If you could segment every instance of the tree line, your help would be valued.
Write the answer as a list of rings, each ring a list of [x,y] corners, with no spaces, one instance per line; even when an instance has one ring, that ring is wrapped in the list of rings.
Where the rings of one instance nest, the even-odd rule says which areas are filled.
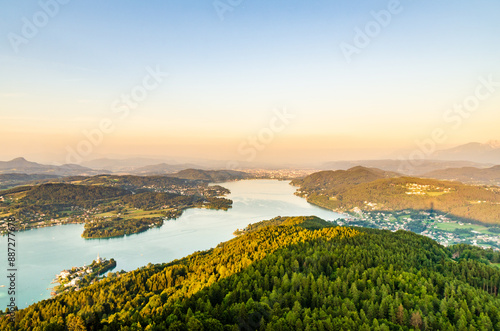
[[[247,230],[245,234],[207,251],[195,253],[185,258],[165,264],[150,265],[127,273],[116,273],[97,283],[80,290],[37,303],[16,313],[14,325],[8,315],[0,318],[0,328],[11,331],[15,327],[26,330],[323,330],[500,330],[500,299],[497,292],[500,282],[500,270],[492,267],[479,258],[469,258],[466,252],[470,250],[467,245],[449,249],[428,238],[404,231],[393,232],[371,229],[340,227],[332,227],[330,223],[313,217],[279,218]]]

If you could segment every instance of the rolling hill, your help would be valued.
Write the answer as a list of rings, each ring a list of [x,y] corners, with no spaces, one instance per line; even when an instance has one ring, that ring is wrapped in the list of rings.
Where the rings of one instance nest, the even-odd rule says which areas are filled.
[[[445,169],[447,168],[470,167],[485,168],[493,165],[488,163],[488,164],[470,161],[444,160],[419,160],[418,165],[413,165],[410,167],[405,166],[405,162],[397,159],[383,159],[379,160],[365,160],[343,161],[335,161],[324,163],[320,169],[346,170],[356,166],[360,166],[380,169],[386,171],[398,172],[404,175],[415,176],[419,176],[432,171]]]
[[[170,174],[181,171],[187,169],[192,169],[198,166],[191,164],[175,164],[175,165],[164,163],[159,164],[149,165],[137,168],[132,171],[134,174],[143,175],[153,175]]]
[[[368,168],[360,166],[356,166],[347,170],[327,171],[320,171],[307,176],[305,178],[293,180],[291,184],[295,186],[300,186],[300,190],[306,191],[310,194],[316,193],[317,194],[335,195],[359,184],[390,177],[395,177],[400,176],[394,172],[388,172],[374,168]]]
[[[433,171],[425,174],[423,177],[435,178],[437,179],[452,180],[459,181],[464,183],[477,184],[493,185],[500,186],[500,165],[499,165],[484,169],[480,168],[470,167],[455,168],[451,168],[440,170]]]
[[[88,175],[97,174],[99,171],[84,167],[74,164],[66,164],[58,166],[54,165],[46,165],[28,161],[21,157],[8,161],[0,161],[0,173],[5,174],[10,174],[14,173],[21,174],[48,174],[56,176],[67,176],[87,174]]]
[[[449,330],[500,330],[500,299],[497,294],[500,283],[500,270],[490,264],[500,259],[500,254],[481,250],[468,245],[446,248],[427,238],[405,231],[392,232],[359,228],[333,227],[330,223],[314,217],[295,217],[291,218],[279,218],[263,223],[244,234],[207,251],[198,252],[179,260],[164,264],[151,265],[126,273],[115,273],[92,285],[39,302],[17,312],[14,319],[10,315],[0,317],[0,329],[5,330],[297,330],[410,330],[416,329]]]
[[[445,160],[465,160],[477,162],[487,163],[500,164],[500,141],[491,140],[485,143],[473,142],[457,146],[452,148],[436,151],[433,155],[434,158]]]
[[[199,184],[195,181],[172,177],[155,175],[157,176],[120,175],[98,175],[96,176],[79,176],[65,177],[58,180],[62,182],[79,184],[90,185],[103,185],[107,186],[120,187],[131,190],[138,190],[145,187],[152,187],[159,189],[163,187],[178,186],[188,186],[193,187]]]
[[[35,181],[45,180],[50,179],[48,180],[59,178],[59,176],[47,174],[39,174],[9,173],[4,174],[0,174],[0,190],[7,189],[11,187],[28,184]]]
[[[233,201],[222,197],[231,191],[218,185],[210,185],[205,181],[162,176],[134,176],[100,175],[90,177],[78,176],[58,178],[49,183],[26,186],[20,186],[0,191],[0,217],[15,216],[13,223],[18,230],[69,223],[85,223],[85,230],[83,234],[84,238],[97,238],[121,236],[144,231],[153,226],[161,226],[164,219],[177,218],[187,208],[230,209]],[[7,223],[0,223],[0,230],[3,234],[7,229]]]
[[[170,175],[168,176],[184,179],[195,180],[199,180],[211,182],[220,182],[236,180],[247,179],[253,177],[249,174],[244,172],[232,170],[210,170],[190,169],[186,169]]]
[[[419,210],[433,210],[443,213],[447,213],[455,217],[486,224],[500,224],[500,187],[485,187],[432,179],[411,177],[389,177],[391,173],[362,168],[353,168],[354,172],[350,170],[343,172],[319,172],[310,175],[301,180],[293,181],[292,184],[300,186],[297,191],[297,195],[306,197],[309,202],[330,209],[342,212],[352,212],[356,210],[367,211],[392,211],[408,209]]]
[[[144,158],[137,157],[133,158],[118,159],[108,158],[101,158],[88,161],[83,161],[81,164],[82,166],[97,170],[101,169],[105,169],[112,172],[128,172],[138,168],[155,164],[162,162],[163,161],[158,159],[152,158]]]

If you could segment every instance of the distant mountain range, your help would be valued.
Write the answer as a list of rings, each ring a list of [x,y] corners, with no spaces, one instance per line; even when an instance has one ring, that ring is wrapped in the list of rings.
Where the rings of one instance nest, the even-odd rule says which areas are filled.
[[[187,169],[200,169],[204,168],[193,164],[179,164],[173,165],[171,164],[161,163],[159,164],[149,165],[133,169],[131,173],[139,175],[154,175],[169,174],[181,171]]]
[[[492,140],[484,143],[473,142],[451,148],[437,151],[433,154],[433,158],[443,160],[463,160],[483,163],[500,164],[500,141]]]
[[[141,167],[145,167],[154,165],[163,164],[164,160],[153,158],[143,158],[137,157],[135,158],[118,159],[104,158],[96,159],[89,161],[85,161],[80,165],[93,169],[105,169],[109,171],[116,172],[129,172],[136,169],[140,169]],[[177,169],[177,171],[182,169]]]
[[[58,166],[56,165],[46,165],[28,161],[21,157],[8,161],[0,161],[0,174],[50,174],[56,176],[63,176],[80,175],[84,174],[88,175],[92,175],[103,172],[99,171],[74,164],[66,164]]]
[[[485,143],[472,142],[447,149],[439,150],[435,152],[430,156],[433,159],[418,160],[418,162],[413,162],[409,168],[407,162],[395,159],[361,160],[334,161],[325,163],[318,168],[326,170],[328,169],[335,170],[345,170],[357,166],[377,168],[387,171],[395,171],[407,175],[425,175],[428,173],[449,168],[465,168],[463,167],[486,168],[500,164],[500,141],[495,140],[491,140]]]
[[[428,173],[423,176],[424,177],[439,179],[461,181],[459,182],[474,184],[500,185],[500,164],[489,168],[481,169],[473,167],[451,168],[444,169],[440,170],[436,170]]]
[[[21,157],[8,161],[0,161],[0,189],[6,189],[15,186],[51,181],[60,178],[60,180],[79,178],[81,181],[89,176],[112,174],[112,172],[107,170],[96,170],[78,165],[70,164],[58,166],[54,165],[46,165],[28,161]],[[225,170],[215,170],[193,169],[194,165],[189,164],[170,165],[163,163],[161,164],[153,165],[136,168],[124,173],[131,175],[145,176],[160,175],[165,175],[180,179],[197,180],[201,180],[209,182],[220,182],[244,179],[256,177],[243,171]],[[95,165],[105,165],[109,161],[108,165],[115,165],[115,160],[105,160],[103,159],[95,163]]]
[[[320,168],[324,169],[339,170],[346,170],[356,166],[360,166],[372,168],[377,168],[386,171],[398,172],[407,175],[422,175],[436,170],[440,170],[448,168],[468,167],[485,168],[491,166],[491,164],[485,164],[468,161],[458,161],[436,160],[421,160],[417,166],[406,167],[404,161],[391,159],[383,159],[381,160],[367,160],[345,161],[334,161],[323,164]]]
[[[75,164],[53,165],[47,165],[29,161],[22,157],[19,157],[9,161],[0,161],[0,174],[23,174],[27,175],[40,174],[49,174],[56,177],[84,175],[90,175],[119,173],[143,175],[154,175],[171,174],[183,170],[193,168],[201,169],[205,168],[194,164],[169,164],[163,163],[157,164],[158,160],[154,159],[138,158],[133,158],[121,160],[119,159],[99,159],[83,163],[85,166]]]
[[[489,168],[500,163],[500,141],[491,140],[485,143],[473,142],[447,149],[437,151],[432,155],[432,159],[420,160],[408,167],[407,162],[396,159],[358,160],[335,161],[324,163],[320,165],[309,165],[307,169],[330,170],[345,170],[358,166],[380,169],[386,171],[400,173],[404,175],[455,179],[471,183],[498,183],[494,169],[482,173],[477,170]],[[195,159],[190,159],[181,164],[170,158],[150,158],[138,157],[122,159],[102,158],[84,162],[80,165],[74,164],[50,165],[31,162],[22,157],[19,157],[9,161],[0,161],[0,174],[48,174],[54,176],[69,176],[107,174],[166,175],[176,173],[188,169],[199,169],[204,170],[223,169],[227,166],[227,161],[215,161]],[[241,162],[238,167],[248,169],[258,168],[267,169],[275,169],[294,168],[294,166],[284,165],[269,165]],[[449,168],[455,170],[445,170]]]
[[[0,190],[8,189],[8,188],[20,185],[24,185],[34,181],[53,179],[59,178],[60,176],[53,175],[47,174],[31,174],[10,173],[6,174],[0,174]]]

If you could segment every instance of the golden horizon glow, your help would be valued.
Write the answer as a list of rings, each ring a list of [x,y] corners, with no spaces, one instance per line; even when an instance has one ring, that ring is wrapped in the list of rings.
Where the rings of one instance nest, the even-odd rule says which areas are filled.
[[[66,7],[39,34],[17,48],[6,42],[0,49],[1,160],[22,156],[37,161],[66,163],[69,151],[82,150],[77,161],[89,160],[108,155],[222,159],[250,162],[293,163],[310,163],[344,159],[394,158],[417,148],[419,142],[432,138],[433,132],[440,130],[445,137],[436,144],[436,149],[500,138],[497,127],[500,122],[500,72],[498,68],[500,44],[493,42],[500,33],[496,15],[500,5],[493,2],[479,6],[472,3],[448,4],[426,1],[404,4],[402,13],[347,61],[339,45],[356,40],[354,29],[365,25],[369,12],[383,8],[388,4],[379,0],[360,4],[321,2],[316,4],[294,3],[285,14],[277,4],[260,3],[236,10],[227,21],[220,21],[211,7],[162,2],[145,7],[131,3],[115,3],[125,9],[123,17],[97,13],[81,3]],[[21,17],[30,17],[30,7],[6,6],[6,19],[0,30],[4,35],[18,31]],[[148,11],[149,25],[145,25],[135,14],[138,8]],[[180,18],[186,15],[196,19],[196,26]],[[261,20],[263,12],[279,20]],[[276,115],[285,108],[289,115]]]

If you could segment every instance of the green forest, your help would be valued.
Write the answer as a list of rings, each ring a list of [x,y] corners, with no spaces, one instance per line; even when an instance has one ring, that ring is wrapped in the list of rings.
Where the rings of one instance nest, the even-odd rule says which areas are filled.
[[[169,176],[186,179],[195,180],[201,180],[209,182],[222,182],[234,180],[238,180],[247,179],[253,177],[249,174],[244,172],[231,170],[211,170],[189,169],[185,169],[174,174],[170,174]]]
[[[480,186],[468,185],[456,182],[410,177],[392,177],[392,174],[380,170],[360,167],[356,167],[346,171],[325,171],[312,174],[303,179],[292,181],[293,185],[299,186],[297,194],[307,198],[308,202],[330,209],[342,212],[350,212],[356,207],[364,211],[392,211],[409,209],[414,210],[433,210],[449,214],[459,219],[486,224],[500,224],[500,188],[495,186]]]
[[[26,184],[31,182],[47,180],[54,180],[60,177],[59,176],[47,174],[33,174],[11,173],[0,173],[0,190],[4,190],[13,187]]]
[[[62,277],[58,277],[51,283],[58,283],[59,285],[54,286],[53,290],[52,295],[59,295],[65,292],[73,291],[77,288],[87,286],[92,283],[96,281],[101,276],[110,270],[114,269],[116,266],[116,262],[112,257],[110,260],[102,259],[98,262],[94,260],[90,265],[82,267],[74,267],[68,270],[64,270],[69,272],[69,275]],[[73,286],[69,282],[77,277],[81,277]]]
[[[5,330],[295,330],[500,330],[500,298],[497,293],[500,283],[500,270],[491,264],[498,259],[497,253],[483,252],[466,245],[447,248],[428,238],[406,231],[394,232],[361,228],[338,227],[315,217],[283,217],[247,227],[243,234],[208,251],[197,252],[182,259],[165,264],[149,265],[131,272],[109,274],[107,278],[76,292],[66,293],[51,299],[42,301],[17,312],[13,317],[6,315],[0,318],[0,329]]]
[[[84,228],[84,232],[82,233],[82,237],[87,239],[104,238],[119,237],[136,233],[140,233],[146,231],[152,227],[159,227],[164,224],[161,217],[152,218],[130,219],[126,219],[119,217],[114,217],[85,223]]]
[[[190,180],[158,175],[150,176],[122,175],[98,175],[94,176],[72,176],[59,179],[59,181],[66,183],[88,185],[100,185],[118,187],[131,190],[136,190],[145,187],[156,187],[154,188],[170,187],[174,185],[179,186],[189,186],[194,187],[198,185],[198,182]]]
[[[179,217],[185,209],[194,207],[227,210],[232,207],[232,200],[222,197],[231,191],[219,185],[209,185],[204,181],[174,178],[163,176],[126,176],[100,175],[91,177],[80,176],[57,179],[62,182],[41,184],[29,186],[22,186],[0,191],[0,217],[15,216],[15,228],[22,229],[68,223],[85,223],[84,238],[104,238],[122,236],[145,231],[152,227],[162,226],[164,220]]]

